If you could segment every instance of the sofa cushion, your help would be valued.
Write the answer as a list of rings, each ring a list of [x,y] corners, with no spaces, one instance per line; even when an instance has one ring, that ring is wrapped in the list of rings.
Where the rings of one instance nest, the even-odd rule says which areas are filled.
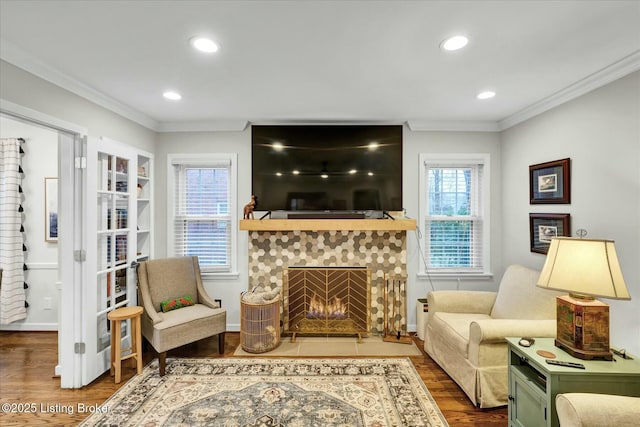
[[[556,302],[555,297],[562,293],[543,289],[537,286],[537,282],[540,272],[520,265],[511,265],[506,270],[500,283],[496,299],[491,312],[491,317],[497,319],[556,319]]]
[[[465,358],[468,357],[468,347],[471,322],[483,319],[489,319],[490,317],[484,314],[436,312],[430,321],[433,322],[432,330],[437,332],[444,339],[448,341],[450,345],[454,346]]]

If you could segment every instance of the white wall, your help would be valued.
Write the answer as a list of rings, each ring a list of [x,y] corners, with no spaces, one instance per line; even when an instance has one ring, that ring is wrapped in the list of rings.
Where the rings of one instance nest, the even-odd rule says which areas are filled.
[[[491,192],[492,216],[492,266],[497,278],[501,278],[500,247],[501,242],[500,235],[500,150],[498,134],[479,132],[413,132],[404,127],[403,179],[403,196],[408,216],[417,219],[418,213],[419,153],[442,152],[446,153],[485,152],[491,154],[492,188]],[[238,195],[237,218],[242,218],[242,208],[249,200],[251,192],[251,129],[240,132],[167,133],[159,135],[155,156],[155,213],[155,254],[158,259],[166,255],[167,229],[166,173],[167,167],[167,153],[195,153],[232,152],[238,154]],[[239,293],[248,289],[248,233],[241,230],[238,235],[238,278],[234,280],[205,280],[208,291],[217,298],[221,297],[226,308],[229,330],[239,330]],[[408,318],[409,330],[415,330],[416,314],[416,300],[425,296],[430,288],[428,281],[415,279],[421,259],[417,249],[415,232],[409,232],[407,238],[408,288]],[[460,282],[460,289],[494,290],[496,285],[494,279],[489,281]],[[456,282],[437,282],[433,284],[438,289],[449,289],[458,286]]]
[[[50,83],[4,61],[0,60],[0,98],[7,101],[29,108],[56,118],[88,129],[89,135],[97,137],[102,136],[134,146],[146,151],[153,152],[156,133],[100,106],[68,91]]]
[[[56,285],[58,277],[58,256],[57,243],[49,243],[45,241],[44,218],[44,177],[58,177],[58,133],[52,130],[0,116],[0,138],[23,138],[27,141],[23,145],[25,154],[22,158],[22,167],[25,173],[22,183],[24,200],[23,205],[24,210],[23,219],[25,244],[28,250],[25,254],[25,261],[29,268],[25,273],[25,280],[29,285],[26,295],[29,306],[26,319],[14,323],[8,326],[3,325],[0,329],[56,330],[58,322],[58,293]],[[50,299],[50,309],[45,308],[45,299]]]
[[[507,130],[502,133],[502,171],[505,178],[502,189],[503,205],[502,225],[503,259],[505,265],[516,262],[538,269],[542,267],[546,256],[530,252],[528,214],[532,212],[543,213],[570,213],[572,236],[578,228],[586,229],[589,237],[615,240],[619,258],[632,301],[603,300],[610,304],[611,328],[611,344],[640,355],[640,250],[640,72],[636,72]],[[571,157],[571,205],[529,205],[528,165]]]
[[[158,135],[154,158],[155,218],[155,258],[167,257],[167,199],[166,195],[167,181],[167,155],[177,153],[238,153],[238,174],[236,218],[242,218],[244,205],[250,201],[251,191],[251,131],[249,127],[247,130],[239,132],[208,132],[164,133]],[[237,231],[237,266],[238,276],[234,278],[217,279],[213,280],[209,277],[203,277],[204,284],[207,291],[213,298],[222,299],[223,305],[227,311],[227,329],[231,331],[239,331],[240,321],[240,293],[248,289],[248,231]]]
[[[495,279],[484,282],[461,282],[459,289],[494,289],[506,265],[517,263],[540,269],[545,256],[529,252],[528,212],[569,212],[572,216],[572,229],[586,228],[590,236],[615,239],[622,266],[633,300],[629,302],[611,301],[612,343],[640,355],[640,313],[638,302],[640,298],[640,140],[639,73],[635,73],[518,125],[500,134],[475,132],[412,132],[405,128],[403,170],[405,207],[410,218],[418,217],[418,154],[422,152],[487,152],[491,154],[492,186],[491,192],[492,266]],[[88,101],[0,60],[0,98],[87,128],[92,136],[105,136],[155,153],[156,228],[155,253],[158,258],[166,255],[166,153],[211,152],[237,152],[239,162],[238,217],[251,192],[250,173],[250,130],[239,132],[199,132],[157,134]],[[565,157],[572,157],[572,205],[528,205],[528,165]],[[209,281],[206,286],[211,293],[224,299],[231,331],[239,324],[239,293],[247,288],[248,248],[246,232],[238,232],[238,278],[223,282]],[[415,279],[420,261],[415,238],[410,232],[408,243],[409,302],[409,324],[415,323],[415,299],[426,294],[430,286],[428,282]],[[457,282],[434,282],[435,289],[458,288]]]
[[[0,59],[0,99],[74,125],[87,130],[89,136],[104,136],[150,152],[155,150],[156,133],[89,101],[33,75]],[[27,272],[30,288],[27,295],[30,306],[27,320],[2,328],[28,330],[56,329],[58,322],[57,310],[59,295],[55,286],[58,275],[49,269],[51,263],[58,263],[57,252],[52,256],[52,250],[43,250],[32,258],[29,254],[28,265],[35,262],[35,268]],[[29,157],[26,161],[35,161],[35,165],[28,166],[39,175],[34,174],[33,195],[30,190],[26,195],[25,204],[35,208],[40,203],[44,203],[44,176],[61,176],[58,167],[58,140],[56,135],[54,151],[50,151],[52,143],[36,148],[29,142],[32,148],[24,147],[32,155],[38,152],[38,157]],[[32,243],[41,236],[44,244],[44,214],[34,213],[36,223],[30,227],[43,229],[39,231],[29,232],[27,238]],[[53,297],[51,312],[44,309],[44,298]],[[60,206],[60,216],[64,215],[65,206]],[[63,312],[66,308],[62,302],[59,312]],[[41,187],[36,180],[42,179]],[[5,129],[4,123],[2,127],[4,137]],[[26,139],[29,135],[21,134]],[[44,249],[52,249],[51,245]]]
[[[488,153],[490,157],[491,183],[490,193],[491,249],[491,270],[493,277],[486,280],[465,280],[457,281],[432,279],[433,289],[438,290],[450,289],[471,290],[496,290],[503,271],[501,256],[501,155],[499,134],[494,132],[453,132],[411,131],[405,127],[403,138],[403,200],[408,216],[415,219],[419,218],[419,178],[420,170],[419,153]],[[431,284],[427,279],[417,278],[420,265],[425,263],[419,252],[416,233],[409,231],[407,242],[407,267],[408,279],[407,292],[409,316],[409,330],[415,330],[417,298],[424,298],[432,289]],[[418,228],[424,229],[421,223]]]

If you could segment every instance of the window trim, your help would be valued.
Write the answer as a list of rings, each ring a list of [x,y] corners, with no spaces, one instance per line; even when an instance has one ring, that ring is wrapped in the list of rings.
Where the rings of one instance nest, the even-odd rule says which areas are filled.
[[[169,153],[167,156],[167,199],[166,210],[167,256],[172,257],[177,256],[174,251],[175,243],[175,239],[173,226],[174,222],[175,193],[174,170],[174,165],[183,165],[207,167],[211,167],[213,163],[217,163],[225,161],[230,163],[230,216],[231,220],[230,243],[230,267],[229,271],[202,271],[202,276],[217,279],[227,279],[239,277],[238,268],[238,246],[237,242],[238,230],[238,226],[237,185],[238,181],[237,166],[237,153]]]
[[[490,192],[491,186],[490,173],[490,153],[419,153],[419,207],[418,232],[418,243],[421,255],[418,271],[418,278],[436,277],[440,279],[450,279],[454,280],[462,278],[484,279],[492,277],[491,269],[490,224],[490,203],[491,197]],[[425,224],[427,216],[427,200],[426,196],[428,188],[427,175],[427,165],[436,163],[440,166],[467,166],[471,164],[482,165],[483,169],[483,186],[481,190],[482,215],[483,223],[482,252],[483,272],[468,273],[450,270],[426,271],[426,230],[422,231],[421,227]]]

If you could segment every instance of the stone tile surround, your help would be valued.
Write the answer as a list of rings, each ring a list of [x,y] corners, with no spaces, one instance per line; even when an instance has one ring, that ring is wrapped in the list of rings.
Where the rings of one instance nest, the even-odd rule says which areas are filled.
[[[371,322],[373,334],[382,333],[384,326],[384,282],[385,274],[393,276],[406,276],[406,231],[295,231],[249,231],[249,287],[261,286],[270,289],[283,286],[283,269],[289,267],[368,267],[371,271],[372,293]],[[406,301],[406,295],[401,296]],[[398,310],[402,313],[407,311]]]

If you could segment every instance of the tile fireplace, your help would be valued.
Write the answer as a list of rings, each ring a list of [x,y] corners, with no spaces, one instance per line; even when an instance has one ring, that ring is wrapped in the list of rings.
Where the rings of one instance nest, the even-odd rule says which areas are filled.
[[[406,232],[415,228],[415,220],[358,220],[354,219],[336,220],[240,220],[240,230],[248,230],[249,248],[249,289],[259,285],[269,289],[279,287],[283,288],[285,271],[294,267],[317,268],[342,268],[347,267],[368,269],[370,278],[370,300],[368,306],[369,321],[367,326],[372,334],[382,334],[384,329],[385,285],[385,276],[406,275]],[[406,295],[402,296],[406,300]]]

